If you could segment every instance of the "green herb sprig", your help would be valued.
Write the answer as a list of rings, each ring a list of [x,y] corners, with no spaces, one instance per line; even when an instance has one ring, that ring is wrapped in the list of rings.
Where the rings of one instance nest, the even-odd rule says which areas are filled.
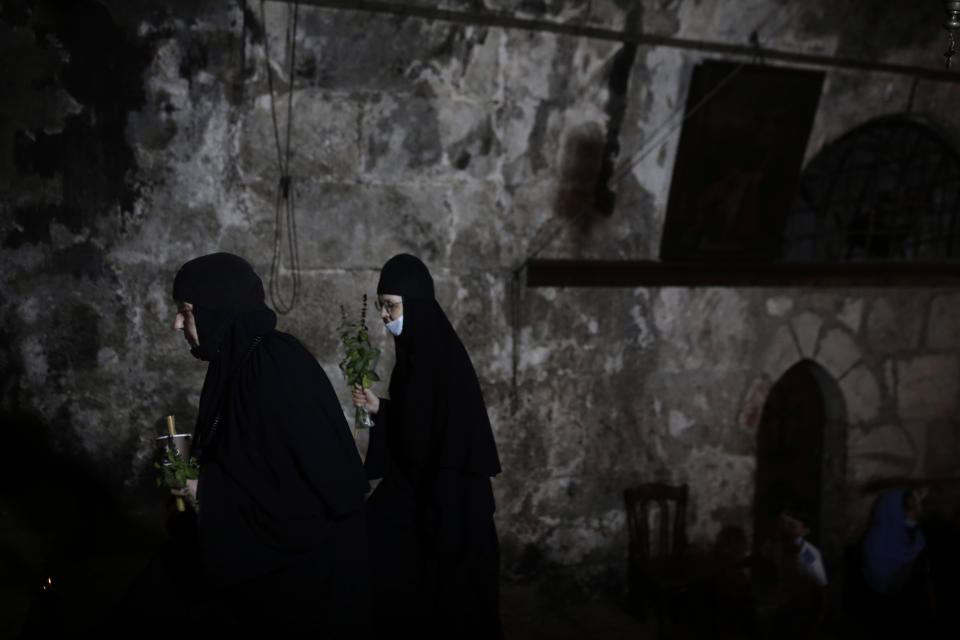
[[[187,460],[181,459],[174,447],[167,447],[166,458],[163,463],[155,462],[153,466],[161,472],[156,479],[158,486],[176,489],[185,488],[187,479],[197,479],[199,475],[199,464],[195,457],[191,457]]]
[[[339,366],[345,377],[347,383],[352,389],[356,384],[364,388],[369,388],[373,382],[380,380],[373,369],[375,361],[380,356],[380,350],[372,346],[369,339],[369,334],[366,323],[367,297],[365,293],[362,302],[360,322],[350,322],[347,318],[344,306],[340,305],[342,321],[338,328],[340,335],[341,341],[345,348],[345,357],[340,361]]]
[[[341,322],[338,328],[341,341],[345,349],[345,356],[339,363],[339,367],[343,373],[346,382],[352,391],[355,386],[367,388],[380,379],[374,370],[376,362],[380,354],[380,350],[371,345],[366,324],[367,295],[363,294],[360,318],[356,323],[348,320],[344,306],[340,304],[341,316]],[[372,426],[372,422],[368,413],[364,407],[357,407],[355,418],[355,438],[357,434],[356,428]]]

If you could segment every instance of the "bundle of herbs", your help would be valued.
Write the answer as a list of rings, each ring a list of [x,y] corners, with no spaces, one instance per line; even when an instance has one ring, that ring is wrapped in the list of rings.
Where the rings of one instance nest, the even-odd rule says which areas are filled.
[[[155,466],[160,472],[157,478],[158,486],[176,489],[185,488],[187,479],[197,479],[199,475],[199,466],[196,458],[192,457],[186,460],[180,456],[174,447],[167,447],[166,456],[162,463],[156,461]]]
[[[338,328],[340,338],[345,350],[345,356],[338,364],[351,391],[357,387],[365,389],[380,379],[374,370],[381,351],[371,345],[366,324],[367,295],[363,294],[361,312],[359,321],[349,321],[344,308],[341,304],[341,323]],[[355,438],[359,429],[373,426],[373,422],[366,408],[362,406],[356,408],[355,419]]]
[[[199,478],[199,464],[196,458],[191,456],[185,451],[186,445],[177,446],[176,438],[186,438],[186,434],[176,434],[173,415],[168,415],[166,419],[168,435],[159,439],[169,441],[165,448],[165,455],[163,461],[154,463],[155,468],[160,471],[156,479],[158,486],[173,489],[182,489],[186,487],[187,480]],[[177,495],[176,504],[178,511],[185,511],[185,505],[182,498]]]

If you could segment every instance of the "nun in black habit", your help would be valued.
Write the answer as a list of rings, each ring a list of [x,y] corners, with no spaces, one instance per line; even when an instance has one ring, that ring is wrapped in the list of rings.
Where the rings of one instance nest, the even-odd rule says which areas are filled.
[[[502,470],[476,373],[464,346],[435,298],[433,281],[426,266],[413,255],[401,254],[389,259],[380,272],[377,306],[388,330],[395,336],[396,362],[389,381],[389,398],[379,398],[369,389],[354,389],[354,405],[367,407],[374,417],[365,463],[370,479],[382,478],[367,502],[373,613],[378,636],[400,630],[431,638],[502,638],[499,614],[499,544],[493,518],[495,504],[490,479]]]
[[[366,532],[363,504],[369,486],[358,451],[332,385],[313,355],[294,336],[275,330],[276,316],[265,304],[262,281],[244,259],[228,253],[214,253],[186,262],[176,275],[172,293],[179,307],[175,327],[184,331],[194,356],[209,363],[200,399],[192,451],[201,463],[199,481],[186,492],[197,507],[200,552],[204,588],[195,623],[212,631],[258,631],[287,636],[307,633],[338,637],[364,637],[369,604]]]

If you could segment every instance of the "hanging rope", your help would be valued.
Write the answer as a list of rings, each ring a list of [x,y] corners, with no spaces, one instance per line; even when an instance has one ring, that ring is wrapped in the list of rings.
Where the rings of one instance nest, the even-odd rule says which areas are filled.
[[[279,177],[275,202],[275,222],[274,251],[271,265],[269,295],[274,309],[281,314],[289,313],[295,306],[299,295],[300,283],[300,272],[295,214],[295,196],[290,173],[291,144],[293,87],[295,67],[295,44],[299,2],[294,0],[292,11],[288,8],[287,16],[286,47],[289,52],[289,86],[285,138],[282,146],[277,118],[272,66],[269,53],[269,38],[266,32],[265,0],[260,1],[261,20],[264,27],[264,45],[272,122],[278,162]],[[289,298],[284,297],[280,281],[284,234],[286,239],[291,284]]]

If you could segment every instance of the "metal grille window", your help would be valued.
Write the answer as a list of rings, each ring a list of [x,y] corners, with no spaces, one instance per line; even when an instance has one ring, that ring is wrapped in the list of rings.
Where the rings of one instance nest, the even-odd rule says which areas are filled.
[[[780,256],[782,261],[839,262],[868,261],[939,261],[960,259],[960,155],[926,124],[912,116],[893,116],[872,121],[853,130],[827,146],[810,162],[801,175],[798,191],[785,224]]]

